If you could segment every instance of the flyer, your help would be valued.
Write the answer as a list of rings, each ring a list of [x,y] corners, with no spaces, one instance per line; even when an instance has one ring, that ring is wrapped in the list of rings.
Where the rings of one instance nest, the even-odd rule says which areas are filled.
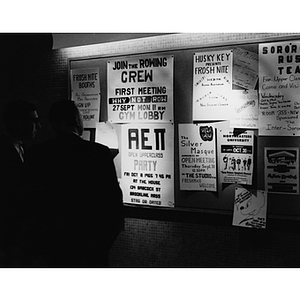
[[[300,120],[299,116],[300,106],[300,42],[293,41],[283,42],[263,44],[259,44],[259,135],[270,136],[300,136]]]
[[[71,69],[71,99],[74,101],[82,116],[84,128],[95,128],[95,124],[99,121],[100,107],[100,85],[99,68],[94,68],[92,69]]]
[[[270,193],[288,194],[299,195],[299,148],[295,147],[265,147],[265,190]]]
[[[258,94],[256,90],[234,90],[231,94],[231,103],[230,126],[233,128],[239,128],[258,129]]]
[[[216,51],[194,53],[193,75],[193,120],[223,120],[229,110],[230,97],[230,93],[232,89],[232,50],[222,50]]]
[[[233,225],[236,226],[253,228],[260,229],[266,229],[267,207],[267,194],[265,191],[259,190],[256,191],[255,194],[251,192],[244,188],[237,187],[235,190],[234,211],[233,214]]]
[[[221,183],[235,183],[247,185],[252,185],[253,169],[253,155],[254,139],[254,135],[253,131],[249,130],[245,131],[239,135],[235,135],[232,129],[225,130],[220,128],[218,137],[219,145],[219,177]]]
[[[137,123],[162,122],[173,123],[173,56],[157,56],[141,56],[108,61],[107,65],[108,73],[108,121],[115,123]]]
[[[211,124],[179,124],[179,156],[180,160],[179,164],[180,168],[180,190],[192,190],[215,191],[217,190],[216,174],[216,160],[215,137],[215,127]]]
[[[256,85],[258,78],[258,54],[238,47],[234,49],[233,60],[233,84],[246,89],[254,89]]]
[[[174,133],[173,124],[135,124],[125,124],[121,126],[122,138],[121,156],[122,166],[122,177],[120,183],[123,193],[123,201],[126,203],[166,207],[174,207]]]

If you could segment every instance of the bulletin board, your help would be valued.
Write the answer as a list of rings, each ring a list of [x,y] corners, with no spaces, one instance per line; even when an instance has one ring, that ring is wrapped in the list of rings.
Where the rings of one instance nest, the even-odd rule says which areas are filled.
[[[109,105],[107,100],[110,96],[108,86],[109,70],[111,62],[135,62],[144,57],[163,57],[169,59],[168,64],[172,64],[172,96],[173,106],[167,109],[165,123],[173,124],[173,152],[172,156],[173,176],[172,180],[174,184],[171,196],[174,200],[169,207],[162,207],[163,210],[185,210],[222,213],[232,214],[235,198],[235,192],[237,188],[244,187],[254,192],[258,190],[265,190],[266,176],[272,187],[272,179],[276,180],[277,173],[266,175],[266,155],[271,159],[279,155],[296,154],[297,164],[296,169],[299,168],[299,157],[300,136],[294,122],[285,120],[297,120],[297,117],[287,118],[287,107],[291,104],[290,99],[271,103],[273,98],[283,100],[279,93],[284,89],[283,85],[295,84],[297,89],[300,82],[300,70],[297,69],[300,64],[299,40],[292,39],[282,40],[276,40],[224,45],[187,48],[153,52],[147,52],[110,56],[81,57],[69,59],[69,81],[71,86],[70,73],[80,69],[88,69],[99,70],[100,96],[100,103],[99,122],[105,122],[110,121]],[[252,105],[249,93],[264,92],[264,100],[259,103],[266,108],[260,111],[262,121],[256,126],[245,128],[229,119],[225,107],[220,107],[216,118],[208,117],[207,108],[194,107],[210,93],[209,89],[198,96],[198,101],[195,96],[195,86],[200,83],[202,79],[199,72],[209,72],[204,69],[203,59],[217,63],[208,65],[225,70],[226,66],[216,62],[208,55],[231,55],[231,89],[249,98],[240,110]],[[183,189],[181,173],[181,143],[180,132],[191,131],[180,124],[189,124],[214,131],[215,137],[215,169],[216,173],[203,190]],[[253,147],[251,179],[245,186],[244,181],[232,181],[228,176],[220,180],[221,157],[220,148],[222,132],[226,132],[229,120],[233,122],[231,126],[233,137],[238,137],[246,134],[251,140]],[[279,181],[273,184],[278,191],[268,193],[268,215],[277,217],[297,219],[300,215],[300,194],[296,191],[282,189]],[[282,103],[282,118],[277,119],[282,122],[289,123],[291,128],[288,133],[284,133],[273,124],[271,107]],[[273,71],[274,74],[267,74],[268,67],[259,65],[259,57],[261,57],[266,51],[266,63],[273,65],[280,59],[282,64]],[[119,153],[115,158],[115,163],[118,175],[121,176],[121,158],[122,148],[119,148]],[[299,188],[299,174],[294,174],[286,182],[294,184],[296,190]],[[118,120],[116,128],[120,146],[122,142],[122,133],[120,127],[122,120]],[[160,208],[156,206],[140,205],[126,203],[126,206],[151,209]],[[288,77],[293,76],[292,81],[281,82],[283,71]],[[89,133],[92,141],[95,136],[94,128],[85,128]],[[290,49],[278,48],[276,43],[291,45]],[[298,50],[292,50],[292,45],[298,45]],[[298,99],[294,99],[293,105],[297,107]],[[247,59],[251,60],[251,67],[247,66]],[[195,77],[195,70],[197,66],[200,70]],[[206,114],[205,120],[201,118],[202,113]],[[262,92],[262,81],[265,81],[264,89]],[[260,70],[266,74],[261,78]],[[240,161],[238,167],[242,167],[244,163]],[[242,146],[238,149],[244,149],[248,146]],[[278,89],[274,97],[274,90]],[[162,86],[168,86],[167,82]],[[277,46],[272,47],[272,43]]]

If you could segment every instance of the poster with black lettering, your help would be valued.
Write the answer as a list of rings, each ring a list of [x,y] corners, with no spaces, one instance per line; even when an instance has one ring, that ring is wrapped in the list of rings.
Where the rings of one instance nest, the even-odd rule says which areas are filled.
[[[121,156],[122,176],[120,183],[123,193],[123,201],[126,203],[166,207],[174,207],[174,133],[173,124],[161,124],[156,123],[148,124],[136,124],[125,124],[121,126],[121,144]]]
[[[217,190],[216,174],[216,160],[215,137],[215,128],[213,124],[179,124],[179,146],[180,186],[180,190],[192,190],[215,191]]]
[[[230,95],[232,88],[232,50],[222,50],[218,51],[204,52],[194,54],[193,79],[193,120],[224,120],[228,116],[227,111],[229,111]]]
[[[235,190],[234,209],[233,216],[233,220],[232,225],[236,226],[260,229],[266,229],[267,213],[267,193],[262,190],[257,190],[252,193],[252,192],[244,188],[238,187]]]
[[[94,68],[92,69],[71,69],[71,99],[74,101],[82,116],[84,128],[95,128],[96,124],[99,120],[100,108],[100,85],[99,68]]]
[[[233,84],[246,89],[254,89],[256,85],[258,78],[258,54],[238,47],[235,47],[233,55]]]
[[[299,116],[300,104],[300,42],[283,42],[263,44],[259,44],[259,135],[266,136],[300,136],[300,120]]]
[[[107,65],[108,73],[108,121],[115,123],[137,123],[162,122],[173,123],[173,56],[139,56],[134,58],[127,58],[108,61]]]
[[[270,193],[284,194],[299,195],[299,148],[295,147],[265,147],[265,190]]]
[[[234,134],[234,131],[230,129],[226,130],[222,129],[219,129],[218,141],[219,161],[219,177],[221,183],[235,183],[239,184],[252,185],[253,169],[253,158],[254,135],[253,131],[249,130],[242,133],[238,135]]]

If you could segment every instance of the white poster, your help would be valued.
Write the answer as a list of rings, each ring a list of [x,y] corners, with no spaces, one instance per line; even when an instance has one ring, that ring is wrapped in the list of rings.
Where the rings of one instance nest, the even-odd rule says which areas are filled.
[[[219,177],[221,183],[235,183],[248,185],[252,185],[253,169],[253,155],[254,139],[254,135],[253,131],[249,130],[237,135],[235,135],[232,129],[226,130],[220,129],[218,138],[219,148]]]
[[[256,90],[234,90],[231,94],[232,96],[230,100],[231,102],[231,109],[230,126],[233,128],[239,128],[258,129],[258,94]]]
[[[173,56],[157,56],[140,56],[132,58],[127,58],[109,61],[107,64],[108,74],[108,121],[116,123],[131,123],[162,122],[173,123]]]
[[[213,191],[217,191],[216,172],[216,160],[215,137],[215,127],[211,124],[179,124],[179,156],[180,160],[179,164],[180,168],[180,190],[192,190]]]
[[[121,186],[123,193],[123,199],[125,203],[167,207],[174,207],[174,130],[172,124],[158,124],[130,124],[122,125],[122,146],[121,150],[122,170]]]
[[[300,136],[300,120],[299,116],[300,106],[300,42],[294,41],[284,42],[262,44],[259,45],[259,135],[292,136]]]
[[[236,226],[254,228],[258,229],[262,229],[266,228],[267,210],[267,192],[260,190],[255,191],[255,194],[251,192],[244,188],[236,188],[235,193],[234,207],[233,218],[233,225]]]
[[[291,147],[265,147],[265,190],[270,193],[297,195],[299,194],[299,148]]]
[[[221,50],[219,51],[215,51],[195,53],[194,55],[193,76],[193,120],[222,120],[227,119],[228,115],[230,99],[230,93],[232,89],[232,50]]]
[[[95,128],[95,124],[99,121],[100,107],[100,82],[99,71],[98,67],[93,69],[71,69],[71,96],[82,116],[84,128]]]

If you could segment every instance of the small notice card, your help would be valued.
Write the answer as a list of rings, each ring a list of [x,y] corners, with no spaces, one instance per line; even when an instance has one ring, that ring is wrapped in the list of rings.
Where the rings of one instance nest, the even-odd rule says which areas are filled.
[[[257,190],[255,195],[246,189],[237,187],[235,191],[234,211],[233,216],[233,225],[237,226],[255,228],[266,228],[266,223],[267,201],[267,193],[261,190]]]

